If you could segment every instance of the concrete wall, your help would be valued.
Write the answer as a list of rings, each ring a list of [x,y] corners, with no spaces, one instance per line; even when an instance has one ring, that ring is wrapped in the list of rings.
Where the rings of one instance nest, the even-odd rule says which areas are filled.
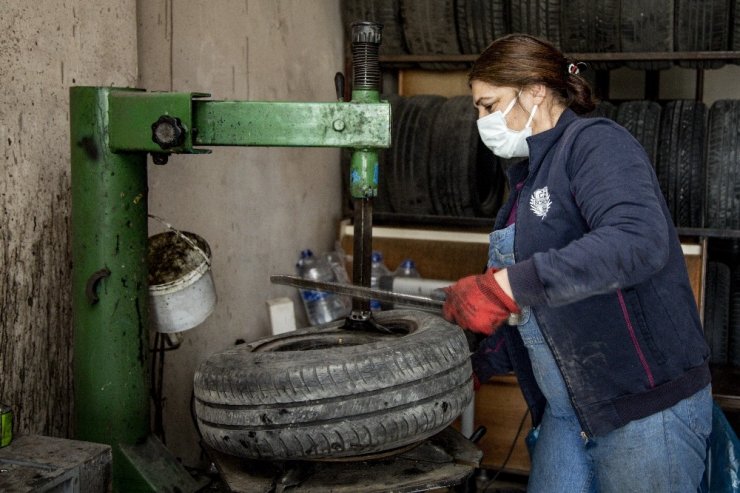
[[[70,224],[69,110],[68,95],[70,85],[135,85],[137,76],[135,0],[46,0],[38,2],[23,0],[4,0],[0,6],[0,194],[0,402],[11,405],[15,413],[15,432],[67,436],[72,433],[72,360]]]
[[[340,215],[341,178],[338,149],[235,148],[215,148],[210,156],[173,156],[166,166],[149,165],[150,189],[150,211],[180,229],[196,232],[207,240],[213,250],[213,273],[219,298],[215,312],[203,325],[183,333],[182,347],[166,354],[165,379],[165,428],[168,447],[187,463],[196,464],[200,452],[189,412],[193,374],[198,364],[212,353],[232,346],[237,339],[250,341],[269,334],[266,300],[282,296],[293,297],[300,326],[305,320],[295,289],[269,284],[270,274],[292,273],[300,249],[307,248],[322,252],[332,248]],[[213,99],[317,101],[334,101],[333,75],[344,68],[343,33],[338,0],[306,1],[292,0],[138,0],[139,86],[151,90],[197,91],[210,93]],[[160,222],[150,220],[150,234],[162,229]]]
[[[41,2],[5,0],[0,11],[0,149],[3,174],[0,183],[0,255],[3,267],[0,276],[0,402],[11,404],[16,412],[16,432],[72,436],[72,350],[69,217],[70,202],[68,94],[70,85],[138,86],[150,90],[203,91],[217,99],[334,101],[333,75],[344,66],[339,0],[312,2],[293,0],[138,0],[45,0]],[[184,334],[182,348],[168,353],[165,372],[167,437],[170,448],[188,463],[197,463],[200,453],[189,410],[193,371],[198,363],[212,353],[233,345],[236,339],[252,340],[268,334],[266,299],[285,295],[294,298],[300,325],[306,321],[293,288],[270,286],[269,274],[292,272],[299,250],[308,247],[321,252],[332,247],[340,214],[339,151],[334,149],[219,148],[210,156],[174,156],[166,167],[150,165],[150,211],[179,228],[200,233],[213,249],[213,272],[220,300],[213,316],[201,326]],[[157,221],[151,223],[151,234],[163,228]]]

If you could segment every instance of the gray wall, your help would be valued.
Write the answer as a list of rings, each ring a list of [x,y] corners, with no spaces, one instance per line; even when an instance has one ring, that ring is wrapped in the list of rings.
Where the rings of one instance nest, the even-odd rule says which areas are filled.
[[[41,1],[5,0],[0,9],[0,140],[2,175],[0,182],[0,260],[0,402],[11,404],[16,412],[16,432],[72,436],[72,344],[70,284],[70,203],[68,93],[71,85],[137,86],[150,90],[198,91],[211,93],[214,99],[334,101],[333,75],[344,66],[339,0],[138,0],[45,0]],[[335,149],[219,148],[210,156],[174,156],[165,167],[150,165],[150,212],[185,230],[195,231],[208,241],[213,251],[213,273],[220,300],[214,314],[201,326],[183,334],[182,348],[168,353],[165,372],[167,437],[169,447],[189,464],[198,462],[200,452],[188,409],[195,366],[208,355],[231,346],[236,339],[252,340],[269,333],[265,300],[286,295],[298,302],[294,289],[269,285],[269,274],[292,272],[299,249],[327,250],[333,245],[340,213],[339,151]],[[161,224],[152,221],[150,234],[161,230]],[[299,324],[304,323],[302,308],[296,303]]]
[[[269,333],[266,300],[283,295],[293,297],[300,325],[303,321],[303,311],[294,289],[269,284],[270,274],[293,273],[298,253],[304,247],[323,252],[332,247],[340,216],[341,180],[338,149],[236,148],[213,148],[213,154],[205,156],[174,156],[166,166],[150,165],[150,211],[178,228],[196,232],[207,240],[213,251],[212,269],[219,299],[215,313],[201,326],[183,333],[183,346],[166,354],[165,379],[165,426],[167,445],[188,463],[194,463],[200,453],[189,411],[193,374],[198,363],[213,353],[232,346],[236,339],[253,340]],[[333,75],[344,68],[343,33],[338,0],[218,0],[138,0],[140,87],[150,90],[197,91],[210,93],[214,99],[317,101],[335,100]],[[159,222],[150,220],[150,233],[163,229]]]
[[[0,90],[0,229],[0,402],[12,405],[16,416],[16,432],[68,436],[72,431],[72,347],[70,277],[71,270],[69,226],[70,194],[68,98],[70,85],[135,85],[137,76],[135,0],[47,0],[35,2],[24,0],[3,0],[0,9]]]

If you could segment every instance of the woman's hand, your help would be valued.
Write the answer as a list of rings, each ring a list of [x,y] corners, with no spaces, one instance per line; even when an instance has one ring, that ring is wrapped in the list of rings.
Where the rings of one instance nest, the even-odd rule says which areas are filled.
[[[519,313],[520,309],[512,297],[507,275],[505,270],[490,269],[483,274],[465,277],[453,285],[444,289],[447,296],[443,308],[443,315],[445,319],[465,329],[486,335],[490,335],[508,319],[511,313]]]

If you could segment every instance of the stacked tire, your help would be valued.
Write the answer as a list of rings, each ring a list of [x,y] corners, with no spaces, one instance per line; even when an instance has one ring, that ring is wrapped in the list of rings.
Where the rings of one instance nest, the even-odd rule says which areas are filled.
[[[715,102],[709,110],[703,102],[691,100],[672,100],[663,105],[650,101],[627,101],[617,105],[604,101],[589,116],[601,116],[614,119],[628,130],[641,144],[655,167],[660,186],[676,226],[685,228],[740,229],[740,100],[720,100]]]
[[[353,21],[368,20],[384,24],[384,39],[381,49],[381,55],[452,55],[481,53],[494,39],[510,33],[526,33],[547,39],[567,53],[670,52],[686,52],[740,50],[740,9],[726,0],[583,0],[343,0],[342,5],[344,25],[348,28]],[[670,68],[674,63],[664,60],[625,62],[628,67],[643,70],[661,70]],[[680,60],[678,66],[693,68],[719,68],[724,61]],[[594,62],[594,68],[606,70],[618,67],[623,62],[611,61]],[[450,63],[420,62],[427,69],[449,69]]]
[[[652,163],[655,164],[657,159],[658,143],[658,137],[660,128],[661,106],[657,103],[653,101],[645,101],[641,100],[625,102],[619,105],[615,117],[616,121],[627,129],[640,143],[646,151]]]
[[[730,292],[731,270],[725,263],[711,261],[707,263],[707,267],[705,279],[705,300],[704,327],[705,337],[710,348],[710,362],[714,364],[727,365],[730,345]]]
[[[444,97],[429,95],[406,97],[395,95],[381,96],[391,104],[392,122],[391,134],[392,148],[379,151],[378,193],[374,208],[376,212],[398,218],[484,218],[493,220],[502,203],[506,188],[503,167],[509,163],[495,157],[480,139],[477,128],[477,114],[469,96]],[[343,155],[343,172],[346,190],[351,154],[346,151]]]
[[[729,320],[728,363],[735,367],[740,368],[740,253],[736,253],[734,267],[732,272],[729,308],[730,309]],[[737,250],[740,250],[740,241],[736,241]]]
[[[431,179],[430,188],[435,214],[449,216],[494,218],[502,202],[505,180],[501,163],[480,140],[477,128],[477,113],[468,96],[460,96],[447,99],[441,104],[432,133],[429,161]]]
[[[387,95],[392,107],[392,148],[380,152],[379,190],[376,211],[398,215],[494,218],[506,193],[506,181],[503,171],[510,163],[494,156],[480,141],[476,124],[477,115],[468,96],[445,97],[425,95],[406,97]],[[627,101],[617,104],[602,100],[588,117],[609,117],[628,129],[644,148],[655,170],[675,225],[682,228],[740,229],[740,100],[718,100],[708,110],[704,103],[692,100],[672,100],[662,105],[652,101]],[[349,153],[345,153],[343,174],[348,176]]]
[[[707,206],[705,227],[721,229],[740,229],[740,100],[719,100],[712,105],[709,115],[707,150],[706,162],[707,184]]]
[[[686,100],[670,101],[663,109],[659,138],[659,151],[657,155],[657,173],[662,190],[673,216],[675,224],[680,227],[702,227],[702,212],[704,208],[704,185],[703,162],[705,143],[705,124],[707,112],[706,107],[702,102]]]
[[[704,324],[705,334],[711,350],[711,363],[722,366],[727,365],[740,368],[740,239],[723,238],[712,241],[709,245],[709,256],[712,260],[708,262],[705,280],[705,295]]]

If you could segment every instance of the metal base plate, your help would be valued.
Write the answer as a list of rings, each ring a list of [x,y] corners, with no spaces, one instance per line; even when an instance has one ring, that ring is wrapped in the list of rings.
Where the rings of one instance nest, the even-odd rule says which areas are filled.
[[[278,462],[247,460],[210,450],[209,454],[216,465],[225,484],[233,493],[267,493],[289,487],[291,492],[314,493],[324,493],[329,490],[334,493],[379,492],[418,492],[460,484],[479,466],[483,452],[451,426],[438,434],[421,442],[418,446],[393,457],[387,457],[376,460],[363,460],[352,462],[308,462],[302,461]]]

